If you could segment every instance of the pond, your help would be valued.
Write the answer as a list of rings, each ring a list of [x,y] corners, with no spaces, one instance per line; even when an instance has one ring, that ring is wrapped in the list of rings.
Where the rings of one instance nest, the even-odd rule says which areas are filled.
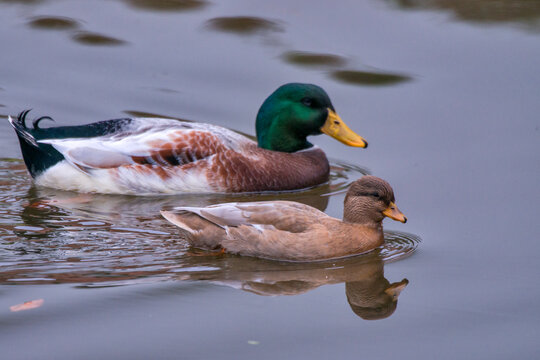
[[[4,359],[71,359],[75,358],[156,359],[340,358],[480,359],[537,358],[540,316],[536,310],[540,223],[537,218],[540,172],[540,0],[430,1],[369,0],[340,2],[312,1],[95,0],[0,0],[0,342]],[[74,125],[130,116],[154,116],[213,123],[253,136],[256,113],[263,100],[280,85],[290,82],[314,83],[326,89],[340,117],[370,143],[368,149],[350,148],[324,135],[309,139],[326,151],[332,166],[330,183],[303,192],[260,195],[223,195],[131,196],[72,193],[34,185],[24,167],[17,138],[6,118],[32,107],[31,116],[51,116],[57,125]],[[177,229],[158,215],[160,210],[182,205],[205,205],[219,202],[285,199],[306,203],[336,217],[342,217],[344,194],[349,183],[367,173],[379,176],[393,184],[397,204],[409,220],[404,224],[385,220],[385,245],[368,254],[319,263],[291,263],[209,253],[189,247],[178,235]]]

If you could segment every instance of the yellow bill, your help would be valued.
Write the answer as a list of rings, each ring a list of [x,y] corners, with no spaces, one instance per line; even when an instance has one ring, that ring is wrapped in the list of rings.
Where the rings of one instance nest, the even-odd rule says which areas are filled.
[[[351,130],[336,113],[332,110],[328,108],[328,116],[324,124],[320,130],[324,133],[349,146],[366,148],[369,144],[363,138]]]
[[[394,202],[391,202],[387,209],[386,209],[382,212],[385,216],[397,221],[399,221],[403,223],[407,223],[407,219],[404,215],[398,208],[395,204]]]

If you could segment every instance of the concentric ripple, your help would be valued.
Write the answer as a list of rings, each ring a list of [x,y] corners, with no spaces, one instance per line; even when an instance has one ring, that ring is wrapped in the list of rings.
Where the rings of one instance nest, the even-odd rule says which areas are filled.
[[[394,231],[384,231],[385,243],[381,251],[381,255],[385,263],[396,261],[407,257],[413,254],[416,249],[421,241],[421,238],[413,234],[408,233],[404,232]]]

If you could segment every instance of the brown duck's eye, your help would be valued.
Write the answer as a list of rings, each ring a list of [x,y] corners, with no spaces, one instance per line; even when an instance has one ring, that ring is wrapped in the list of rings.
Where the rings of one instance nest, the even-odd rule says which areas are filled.
[[[313,100],[311,98],[305,97],[307,98],[303,98],[301,101],[305,106],[310,107],[313,105]]]
[[[372,196],[370,197],[380,198],[380,196],[378,192],[359,192],[354,195],[359,196]]]

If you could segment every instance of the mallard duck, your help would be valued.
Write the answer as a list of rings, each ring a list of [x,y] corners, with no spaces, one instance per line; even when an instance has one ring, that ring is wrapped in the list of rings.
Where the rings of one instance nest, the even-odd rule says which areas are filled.
[[[25,120],[29,111],[24,111],[16,118],[8,118],[18,135],[26,166],[37,184],[49,187],[84,192],[131,194],[180,193],[184,192],[215,193],[276,191],[308,188],[329,180],[329,163],[323,151],[306,140],[307,136],[325,133],[350,146],[367,147],[367,142],[348,128],[336,113],[327,93],[319,86],[308,84],[290,83],[280,87],[265,100],[258,113],[256,120],[257,142],[225,128],[213,125],[158,118],[126,118],[103,121],[86,125],[43,128],[39,127],[40,122],[51,117],[44,117],[34,120],[32,128],[27,127]]]
[[[177,207],[170,211],[161,211],[165,218],[180,228],[181,236],[195,247],[222,251],[242,255],[271,259],[291,261],[312,261],[336,258],[367,252],[384,243],[382,221],[385,216],[404,223],[408,220],[397,208],[392,188],[386,181],[374,176],[365,176],[352,183],[345,197],[343,220],[335,219],[316,209],[304,204],[288,201],[273,201],[217,204],[205,207]]]

